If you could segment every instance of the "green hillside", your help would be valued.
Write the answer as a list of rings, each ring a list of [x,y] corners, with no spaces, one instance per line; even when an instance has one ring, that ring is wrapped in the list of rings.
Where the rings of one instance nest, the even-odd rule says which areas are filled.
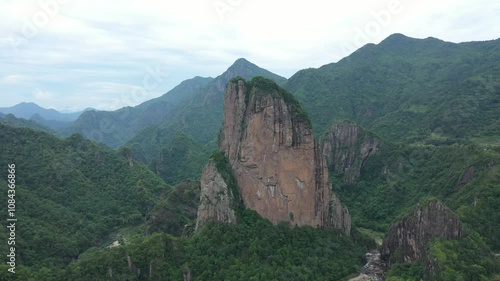
[[[50,133],[54,133],[54,131],[48,127],[42,124],[35,121],[16,117],[12,114],[8,114],[6,115],[0,116],[0,123],[7,125],[18,127],[23,127],[32,129],[40,131],[44,131]]]
[[[19,265],[35,268],[47,267],[53,269],[64,267],[92,246],[105,246],[109,239],[109,235],[122,228],[141,224],[159,200],[160,196],[171,189],[145,166],[137,162],[129,160],[108,148],[91,142],[77,135],[61,140],[47,133],[0,124],[0,166],[5,168],[1,171],[2,185],[7,186],[7,165],[13,163],[16,167],[16,211],[18,222],[16,246],[19,252],[17,259]],[[7,200],[1,200],[0,209],[7,210]],[[7,241],[7,231],[1,231],[0,240]],[[7,250],[7,242],[0,246],[4,254]],[[0,219],[6,220],[7,212],[1,212]],[[0,262],[5,265],[6,256],[2,255]]]
[[[206,163],[210,152],[205,146],[202,146],[187,135],[183,133],[176,133],[171,140],[168,145],[161,150],[157,157],[150,162],[149,167],[168,184],[175,184],[189,179],[194,180],[199,179],[203,167]]]
[[[70,126],[62,132],[67,135],[78,133],[92,140],[103,143],[110,147],[115,148],[127,143],[135,143],[134,136],[140,139],[142,135],[154,136],[159,130],[165,140],[160,143],[153,142],[145,150],[150,150],[151,146],[164,145],[180,130],[191,135],[194,139],[203,143],[210,141],[219,129],[222,112],[222,99],[226,83],[233,77],[238,75],[247,78],[251,78],[255,76],[263,76],[274,80],[282,84],[286,79],[259,67],[244,59],[239,59],[223,73],[215,78],[196,77],[186,80],[162,96],[145,102],[135,107],[125,107],[115,111],[91,111],[85,112]],[[149,126],[154,126],[152,130]]]
[[[324,132],[333,121],[347,119],[355,121],[389,140],[408,142],[454,142],[458,139],[489,136],[498,137],[500,130],[499,116],[500,108],[500,39],[491,41],[463,43],[458,44],[445,42],[435,38],[419,39],[410,38],[400,34],[393,34],[378,45],[368,44],[337,63],[329,64],[317,69],[301,70],[291,77],[284,86],[289,91],[293,93],[309,113],[316,132]]]
[[[135,159],[139,159],[145,163],[149,163],[159,155],[160,151],[167,149],[172,139],[178,132],[182,132],[191,138],[200,145],[207,146],[209,151],[216,148],[215,143],[222,123],[223,113],[223,97],[225,92],[225,88],[230,79],[239,76],[249,80],[257,76],[261,76],[275,81],[279,84],[286,82],[286,79],[259,67],[256,65],[244,59],[239,59],[224,72],[198,91],[185,93],[186,99],[176,107],[175,111],[169,118],[165,118],[153,125],[146,127],[139,131],[124,144],[131,148],[134,153]],[[205,162],[208,158],[203,159]]]
[[[61,131],[62,133],[69,136],[73,133],[78,133],[89,139],[105,144],[110,147],[115,148],[122,145],[136,133],[146,126],[158,123],[162,120],[170,118],[174,115],[180,103],[185,102],[193,93],[197,93],[210,82],[214,78],[208,78],[196,77],[183,82],[161,97],[147,101],[135,107],[125,107],[115,111],[97,111],[93,110],[85,112],[74,122],[67,128]]]
[[[500,148],[481,146],[475,144],[457,145],[417,145],[395,144],[383,140],[378,153],[366,159],[360,170],[360,178],[353,183],[346,183],[343,177],[350,175],[330,170],[334,189],[348,207],[353,217],[353,223],[357,226],[383,232],[394,222],[421,200],[429,196],[437,197],[457,213],[460,219],[482,235],[489,246],[496,251],[500,251],[500,213],[500,178]],[[370,131],[365,131],[372,139],[374,135]],[[362,150],[361,143],[358,143],[358,150]]]
[[[179,238],[160,233],[156,233],[125,246],[104,250],[92,249],[58,276],[66,280],[107,280],[111,279],[122,280],[182,280],[188,276],[194,280],[340,280],[356,272],[363,259],[365,248],[346,237],[339,234],[307,227],[299,227],[291,229],[286,225],[273,226],[270,222],[259,217],[256,213],[247,211],[239,224],[208,224],[199,232],[189,238]]]
[[[145,233],[162,232],[170,234],[177,237],[186,237],[191,236],[194,232],[196,222],[198,207],[200,199],[200,185],[199,181],[187,181],[176,185],[154,208],[147,220],[145,227]]]
[[[7,256],[0,256],[0,280],[58,281],[101,280],[347,280],[356,274],[365,262],[365,253],[375,247],[375,242],[363,234],[381,238],[390,225],[404,217],[419,203],[438,199],[451,209],[465,226],[466,237],[452,241],[436,239],[429,243],[427,260],[395,265],[388,274],[389,281],[430,279],[424,271],[429,265],[435,268],[433,280],[499,280],[500,262],[491,253],[500,253],[500,39],[485,42],[449,43],[434,38],[416,39],[394,34],[376,45],[368,44],[342,60],[316,69],[301,70],[287,80],[242,59],[237,60],[227,71],[215,78],[196,77],[185,81],[163,96],[140,105],[111,112],[86,111],[65,132],[67,138],[57,138],[47,127],[8,115],[0,117],[0,180],[7,187],[8,164],[16,164],[17,275],[8,274]],[[251,93],[271,87],[292,106],[294,116],[312,124],[320,144],[332,136],[331,151],[336,157],[329,165],[332,188],[349,209],[353,226],[351,236],[315,228],[272,224],[236,201],[237,224],[208,223],[195,233],[194,228],[200,196],[199,176],[210,155],[217,147],[217,139],[223,119],[223,96],[227,82],[237,76],[245,78]],[[214,153],[217,168],[233,193],[239,194],[226,157],[221,153]],[[8,231],[0,231],[0,240],[7,241]],[[7,200],[0,200],[0,209],[7,210]],[[8,253],[8,243],[2,243],[1,253]],[[0,220],[6,222],[8,213],[0,212]],[[336,127],[331,125],[342,120],[348,125]],[[338,128],[337,135],[327,133],[330,128]],[[272,80],[287,90],[278,90]],[[115,240],[121,245],[108,248]],[[354,134],[357,124],[362,128]]]

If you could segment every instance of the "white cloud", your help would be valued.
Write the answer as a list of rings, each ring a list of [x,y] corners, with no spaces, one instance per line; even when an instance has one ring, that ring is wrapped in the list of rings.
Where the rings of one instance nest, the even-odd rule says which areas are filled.
[[[0,83],[9,84],[18,84],[22,83],[26,81],[26,77],[22,75],[16,74],[12,74],[4,76],[0,79]]]
[[[319,66],[339,60],[365,43],[377,43],[396,31],[419,39],[431,36],[454,42],[494,39],[500,34],[500,2],[489,0],[461,0],[455,1],[364,0],[335,2],[324,0],[305,1],[223,0],[156,1],[150,0],[43,0],[0,1],[0,62],[4,67],[0,69],[0,106],[8,106],[34,97],[29,95],[39,88],[53,96],[45,98],[45,106],[57,108],[82,108],[91,107],[113,109],[128,103],[132,105],[162,94],[183,80],[196,76],[217,76],[237,58],[244,57],[261,66],[284,76],[290,76],[300,69]],[[116,100],[119,95],[134,87],[142,87],[146,67],[160,65],[170,74],[155,89],[140,97]],[[389,14],[390,20],[383,17],[395,1],[401,6],[401,12]],[[60,3],[51,10],[44,9],[39,3]],[[214,3],[226,5],[222,15],[214,7]],[[46,23],[34,17],[47,13]],[[33,25],[37,31],[26,37]]]
[[[40,101],[52,101],[54,97],[54,93],[48,92],[49,91],[44,91],[38,88],[34,91],[34,96],[35,100]]]

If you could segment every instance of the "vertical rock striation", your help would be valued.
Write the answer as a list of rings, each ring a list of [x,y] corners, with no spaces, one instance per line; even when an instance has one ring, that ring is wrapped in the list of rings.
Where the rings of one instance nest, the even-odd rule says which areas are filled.
[[[388,267],[399,262],[407,262],[419,260],[425,258],[425,251],[428,244],[433,238],[441,238],[451,240],[461,238],[465,234],[460,222],[454,213],[441,202],[435,200],[416,208],[408,215],[399,222],[391,226],[387,233],[382,246],[382,258],[386,260]]]
[[[351,227],[351,219],[348,211],[330,188],[327,165],[319,145],[314,137],[310,122],[298,103],[291,95],[270,80],[258,76],[249,82],[242,80],[234,79],[228,84],[224,100],[224,118],[223,125],[219,138],[219,149],[224,152],[228,159],[240,193],[241,199],[246,207],[256,211],[263,217],[274,223],[287,222],[296,226],[308,225],[316,227],[341,229],[349,235]]]
[[[236,223],[236,216],[235,211],[233,208],[232,200],[234,200],[233,195],[227,184],[218,170],[214,161],[210,160],[203,170],[200,182],[201,186],[200,201],[198,208],[196,226],[195,230],[197,230],[203,226],[208,220],[230,223]]]
[[[360,175],[361,168],[367,159],[371,156],[379,152],[381,144],[381,140],[377,137],[366,131],[355,123],[346,121],[334,124],[328,133],[323,136],[322,141],[322,145],[323,153],[326,157],[328,165],[332,167],[335,173],[344,175],[344,182],[347,184],[352,184],[356,182]]]

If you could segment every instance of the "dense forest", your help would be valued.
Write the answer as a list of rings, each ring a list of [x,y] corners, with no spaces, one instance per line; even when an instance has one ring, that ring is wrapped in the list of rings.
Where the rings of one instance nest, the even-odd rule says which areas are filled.
[[[498,93],[500,86],[498,78],[500,74],[500,40],[462,43],[458,44],[446,42],[435,38],[419,39],[410,38],[400,34],[393,34],[378,44],[367,44],[339,62],[325,65],[317,69],[301,70],[291,77],[284,86],[289,91],[293,93],[309,113],[316,131],[322,133],[334,122],[347,119],[353,120],[389,140],[410,143],[451,143],[464,139],[479,139],[484,140],[490,137],[498,137],[500,130],[497,116],[500,104]]]
[[[377,45],[368,44],[342,60],[316,69],[300,70],[288,80],[241,59],[216,78],[197,77],[185,81],[165,95],[136,106],[110,112],[88,111],[68,127],[57,132],[39,123],[9,115],[0,115],[0,182],[7,187],[7,164],[16,164],[17,250],[16,275],[9,273],[6,255],[0,255],[0,280],[333,280],[347,280],[356,276],[366,260],[365,253],[377,247],[375,242],[384,238],[384,233],[419,204],[433,198],[446,204],[464,225],[467,234],[459,240],[434,239],[428,244],[426,260],[395,264],[387,271],[386,281],[416,280],[500,280],[500,85],[500,40],[454,44],[433,38],[415,39],[396,33]],[[334,231],[305,226],[292,228],[285,224],[274,225],[243,205],[236,206],[238,221],[234,224],[211,222],[195,232],[202,169],[211,156],[234,195],[239,191],[225,155],[216,150],[224,112],[222,103],[225,86],[233,77],[251,78],[259,75],[267,78],[256,78],[245,85],[272,88],[294,105],[292,115],[311,124],[319,144],[325,142],[338,123],[348,123],[361,128],[356,143],[341,143],[338,149],[345,159],[352,157],[353,166],[338,167],[329,162],[329,172],[332,189],[349,209],[353,227],[350,236]],[[376,151],[364,158],[367,140],[377,144]],[[7,241],[8,232],[0,231],[0,241]],[[7,200],[0,200],[0,209],[7,210]],[[2,254],[8,251],[7,242],[0,246]],[[6,221],[8,212],[0,212],[0,219]],[[110,130],[101,130],[103,121],[109,125]]]
[[[50,134],[30,129],[0,124],[0,136],[1,150],[0,165],[4,167],[12,163],[16,165],[16,195],[18,224],[16,245],[20,250],[17,260],[20,265],[35,269],[45,268],[56,270],[66,266],[89,248],[94,246],[107,246],[121,231],[142,224],[145,216],[149,214],[162,195],[172,189],[146,167],[104,146],[91,142],[76,134],[62,140]],[[2,176],[6,187],[7,169],[2,169]],[[0,235],[1,240],[7,241],[7,233],[2,231]],[[0,206],[6,210],[7,201],[3,200]],[[1,218],[5,221],[8,213],[2,211]],[[5,243],[1,247],[4,252],[9,246]],[[6,257],[2,255],[2,265],[5,265]]]

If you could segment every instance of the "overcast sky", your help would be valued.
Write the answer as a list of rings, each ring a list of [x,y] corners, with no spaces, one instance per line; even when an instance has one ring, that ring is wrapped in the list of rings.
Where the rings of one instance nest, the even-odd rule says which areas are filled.
[[[218,76],[237,59],[243,57],[260,66],[288,78],[299,70],[338,61],[366,43],[378,43],[391,34],[400,33],[417,38],[434,37],[453,42],[471,41],[496,39],[500,37],[500,1],[494,0],[455,1],[361,0],[340,1],[322,0],[196,0],[170,1],[136,0],[0,0],[0,107],[11,106],[20,102],[34,102],[44,107],[65,111],[74,111],[90,107],[106,110],[137,104],[163,94],[184,80],[197,76]]]

